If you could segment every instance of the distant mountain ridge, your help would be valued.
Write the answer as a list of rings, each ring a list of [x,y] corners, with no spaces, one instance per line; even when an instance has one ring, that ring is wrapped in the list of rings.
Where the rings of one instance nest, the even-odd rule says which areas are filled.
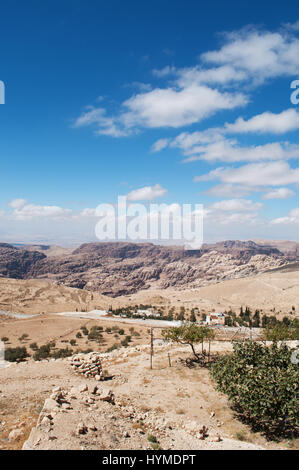
[[[71,287],[81,288],[94,291],[111,296],[116,296],[128,294],[152,287],[166,288],[171,286],[181,288],[198,287],[228,279],[248,276],[280,267],[299,260],[299,251],[295,250],[285,253],[270,244],[259,244],[253,241],[233,241],[229,240],[212,244],[204,244],[200,250],[187,251],[180,246],[169,246],[155,245],[151,243],[134,243],[122,242],[86,243],[73,250],[65,250],[59,247],[55,247],[55,251],[51,250],[51,246],[26,246],[17,247],[6,243],[0,243],[0,277],[6,277],[20,279],[47,279]]]

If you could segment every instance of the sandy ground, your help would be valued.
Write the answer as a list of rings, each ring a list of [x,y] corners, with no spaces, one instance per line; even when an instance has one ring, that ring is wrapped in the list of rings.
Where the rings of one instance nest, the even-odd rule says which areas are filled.
[[[103,296],[97,293],[92,293],[86,290],[72,288],[41,280],[24,280],[0,278],[0,309],[9,312],[33,314],[58,312],[79,310],[106,309],[111,305],[111,300],[108,296]]]
[[[71,368],[68,360],[49,361],[14,364],[5,369],[0,369],[0,448],[5,449],[20,449],[29,436],[32,426],[36,423],[45,399],[49,397],[53,388],[59,386],[67,392],[80,385],[87,384],[89,391],[82,395],[70,399],[70,409],[56,414],[50,431],[43,432],[40,428],[33,430],[28,444],[38,449],[146,449],[151,447],[146,437],[152,434],[156,437],[162,449],[249,449],[253,448],[276,449],[290,448],[297,446],[295,442],[268,443],[262,435],[252,433],[249,428],[235,418],[224,395],[216,391],[206,369],[188,369],[178,359],[188,357],[189,353],[187,347],[156,346],[152,371],[150,367],[149,346],[137,346],[112,352],[103,359],[103,367],[110,380],[101,383],[76,375]],[[116,405],[104,402],[98,402],[87,406],[84,400],[92,398],[90,391],[96,385],[108,387],[114,392]],[[75,431],[81,421],[93,424],[97,431],[89,431],[85,436],[78,436]],[[208,438],[202,441],[195,436],[193,431],[200,429],[204,424],[208,429]],[[16,441],[10,442],[6,439],[13,428],[21,430],[20,436]],[[212,350],[222,352],[231,347],[228,343],[215,343]],[[221,442],[212,442],[217,433],[221,436]],[[169,352],[171,362],[169,368]]]
[[[0,319],[0,338],[5,337],[10,338],[5,347],[25,346],[30,354],[34,352],[30,349],[30,344],[36,343],[39,347],[50,342],[55,342],[55,349],[70,347],[74,352],[80,349],[85,350],[91,348],[97,351],[104,352],[115,343],[119,343],[124,339],[126,335],[130,335],[132,340],[132,344],[137,344],[147,342],[149,343],[149,328],[147,325],[135,323],[128,323],[124,321],[114,321],[107,318],[96,319],[90,319],[83,316],[69,316],[50,314],[46,314],[38,316],[24,319],[13,319],[2,316]],[[95,325],[103,327],[103,334],[104,342],[100,345],[94,341],[90,341],[82,332],[81,329],[84,325],[89,331]],[[124,335],[118,335],[117,331],[113,331],[109,333],[105,331],[108,328],[112,328],[116,326],[124,330]],[[20,341],[20,339],[23,334],[29,334],[28,339]],[[134,328],[134,332],[138,333],[139,336],[134,336],[129,328]],[[76,340],[76,346],[69,345],[72,339]],[[82,335],[82,338],[77,338],[76,335],[79,331]]]
[[[241,305],[251,307],[252,310],[258,309],[262,310],[266,313],[274,314],[279,317],[289,314],[293,306],[298,315],[299,309],[299,271],[292,272],[280,272],[266,273],[239,279],[229,280],[195,289],[185,289],[169,288],[164,290],[158,289],[148,289],[129,296],[119,297],[118,300],[125,302],[129,300],[132,304],[147,303],[157,305],[161,305],[190,308],[196,307],[207,312],[212,310],[221,311],[227,310],[231,308],[238,313]]]

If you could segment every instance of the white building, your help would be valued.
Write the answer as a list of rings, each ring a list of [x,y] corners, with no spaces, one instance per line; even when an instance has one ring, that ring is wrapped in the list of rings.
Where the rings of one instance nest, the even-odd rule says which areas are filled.
[[[225,323],[225,313],[222,312],[218,313],[214,312],[209,315],[206,316],[206,318],[205,323],[208,325],[224,325]]]

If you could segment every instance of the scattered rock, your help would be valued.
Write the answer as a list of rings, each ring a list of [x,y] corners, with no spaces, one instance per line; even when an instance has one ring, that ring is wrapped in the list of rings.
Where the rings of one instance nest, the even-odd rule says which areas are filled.
[[[23,430],[19,429],[15,429],[10,432],[8,438],[9,442],[14,442],[19,440],[23,435]]]
[[[95,352],[93,352],[86,354],[76,354],[70,358],[71,366],[75,372],[80,374],[86,377],[92,377],[99,381],[104,379],[103,375],[101,359],[99,354]]]
[[[83,423],[79,423],[76,431],[77,435],[82,435],[87,434],[88,430],[88,427]]]
[[[57,404],[57,401],[51,398],[47,398],[44,403],[43,410],[43,411],[47,411],[52,412],[50,411],[55,411],[59,410],[60,406],[58,402]]]

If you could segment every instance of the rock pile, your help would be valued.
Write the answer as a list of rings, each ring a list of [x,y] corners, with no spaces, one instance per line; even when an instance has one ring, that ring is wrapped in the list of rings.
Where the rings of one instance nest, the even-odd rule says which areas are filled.
[[[85,354],[76,354],[70,358],[71,366],[75,372],[82,375],[86,377],[92,377],[99,381],[104,379],[101,360],[100,354],[95,352]]]

